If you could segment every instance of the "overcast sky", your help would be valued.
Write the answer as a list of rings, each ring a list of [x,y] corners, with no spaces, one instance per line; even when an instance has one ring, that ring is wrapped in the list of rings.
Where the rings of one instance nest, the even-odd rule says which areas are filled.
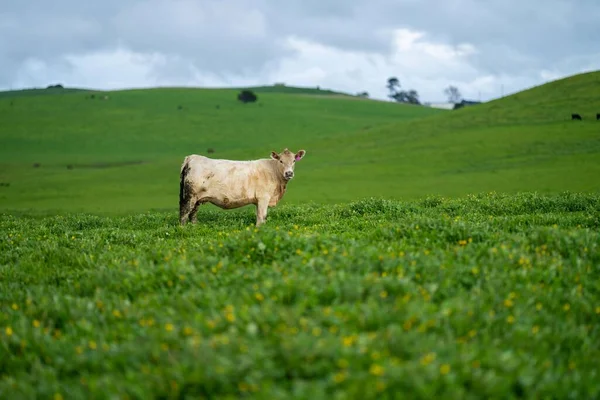
[[[213,87],[285,83],[289,85],[316,86],[352,93],[366,91],[374,98],[387,99],[386,80],[395,75],[404,89],[417,89],[422,101],[445,101],[444,88],[456,84],[465,98],[486,100],[508,94],[564,76],[600,68],[600,0],[208,0],[0,0],[0,89],[43,87],[57,82],[66,86],[105,89],[160,86],[196,86]]]

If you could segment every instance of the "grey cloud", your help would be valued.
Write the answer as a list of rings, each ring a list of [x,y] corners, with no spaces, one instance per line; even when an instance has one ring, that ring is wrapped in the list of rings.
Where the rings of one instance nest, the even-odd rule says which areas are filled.
[[[106,0],[99,2],[72,0],[24,0],[4,2],[0,17],[0,58],[4,62],[0,74],[0,86],[7,87],[13,83],[27,60],[38,59],[50,65],[60,65],[65,55],[93,53],[122,47],[138,53],[160,53],[173,60],[174,65],[158,66],[157,77],[187,76],[198,70],[217,76],[246,75],[259,75],[264,68],[293,53],[284,45],[286,37],[295,36],[345,50],[360,51],[369,55],[389,55],[393,47],[389,33],[393,29],[408,28],[426,32],[429,39],[452,45],[471,42],[479,52],[470,56],[469,63],[483,75],[519,74],[536,75],[542,69],[575,69],[593,62],[600,51],[596,42],[600,36],[600,8],[595,0],[489,0],[484,2],[473,0],[288,0]]]

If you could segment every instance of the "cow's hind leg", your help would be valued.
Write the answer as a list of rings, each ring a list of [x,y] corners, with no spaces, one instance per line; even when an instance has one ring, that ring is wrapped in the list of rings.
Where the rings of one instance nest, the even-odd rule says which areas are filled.
[[[184,201],[180,202],[180,224],[184,226],[189,217],[193,209],[192,199],[190,198],[189,198]]]
[[[199,206],[203,203],[199,200],[195,200],[194,202],[190,202],[191,208],[191,210],[189,214],[189,219],[191,223],[196,224],[197,222],[197,213]]]
[[[188,163],[187,158],[181,169],[180,178],[179,205],[179,212],[180,224],[184,225],[192,209],[192,205],[193,195],[191,185],[187,179],[187,175],[190,169]]]

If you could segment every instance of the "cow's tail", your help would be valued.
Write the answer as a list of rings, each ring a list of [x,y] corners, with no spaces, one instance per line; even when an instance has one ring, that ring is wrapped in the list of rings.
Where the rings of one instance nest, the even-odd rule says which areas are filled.
[[[190,168],[189,164],[190,158],[189,156],[186,156],[182,164],[180,172],[180,191],[179,198],[180,210],[185,205],[188,199],[187,198],[189,195],[187,186],[186,181],[187,176],[189,172]]]

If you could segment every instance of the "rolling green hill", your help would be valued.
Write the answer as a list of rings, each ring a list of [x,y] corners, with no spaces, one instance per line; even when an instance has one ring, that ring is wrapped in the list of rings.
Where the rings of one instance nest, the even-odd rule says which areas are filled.
[[[77,92],[80,93],[88,91],[87,89],[73,88],[43,88],[45,89],[37,88],[30,88],[28,89],[20,89],[16,90],[0,91],[0,98],[11,98],[27,96],[53,95],[68,94]]]
[[[57,96],[26,96],[13,101],[0,97],[0,184],[0,209],[9,210],[114,212],[133,212],[155,209],[176,210],[179,166],[184,156],[193,153],[206,154],[208,147],[215,150],[214,157],[245,159],[268,157],[271,150],[305,148],[308,154],[297,167],[297,174],[283,202],[339,203],[366,197],[413,198],[431,195],[455,196],[484,191],[512,192],[523,191],[557,192],[566,190],[594,192],[600,190],[600,123],[592,119],[600,109],[600,100],[593,94],[600,92],[600,72],[570,77],[484,104],[453,111],[447,111],[339,96],[307,96],[305,91],[281,93],[256,90],[260,100],[255,104],[241,104],[236,99],[237,89],[150,89],[103,92],[111,97],[107,100],[90,99],[88,93],[74,93]],[[571,112],[581,113],[585,121],[569,121]]]

